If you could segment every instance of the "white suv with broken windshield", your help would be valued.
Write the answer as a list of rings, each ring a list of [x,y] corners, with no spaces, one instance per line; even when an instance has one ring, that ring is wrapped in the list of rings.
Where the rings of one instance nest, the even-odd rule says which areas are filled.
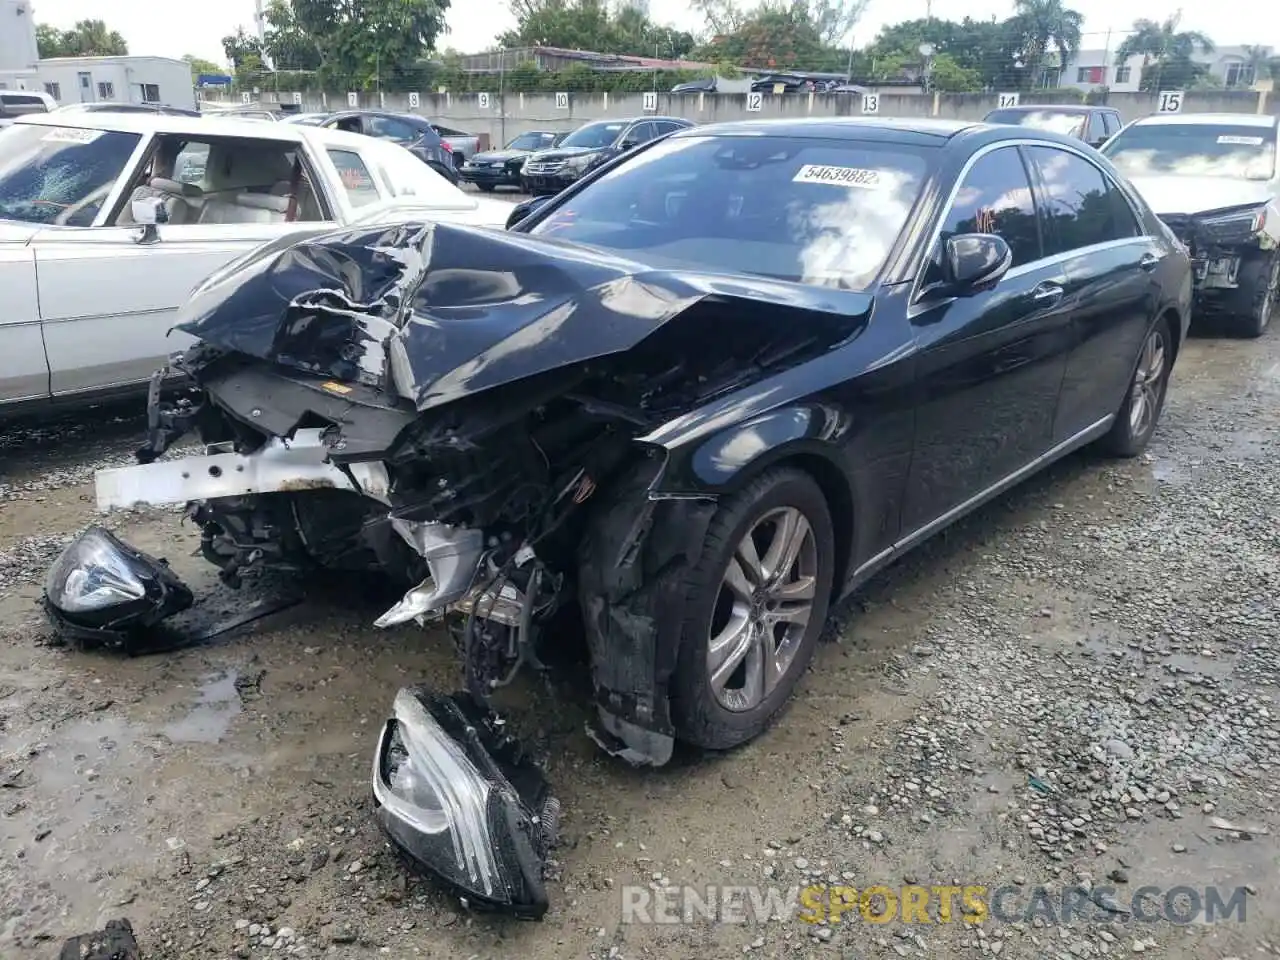
[[[1260,336],[1280,301],[1280,172],[1277,168],[1278,117],[1242,114],[1183,114],[1148,117],[1128,125],[1101,150],[1127,177],[1192,255],[1198,307],[1205,312],[1222,312],[1230,316],[1245,336]]]

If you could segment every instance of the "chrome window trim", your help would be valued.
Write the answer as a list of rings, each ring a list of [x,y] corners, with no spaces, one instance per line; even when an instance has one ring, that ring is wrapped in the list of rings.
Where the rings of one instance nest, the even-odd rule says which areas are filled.
[[[1019,147],[1047,147],[1073,154],[1093,166],[1110,186],[1114,180],[1082,151],[1070,145],[1030,138],[1012,138],[985,145],[972,153],[955,178],[931,230],[929,242],[924,246],[922,259],[916,271],[909,300],[909,319],[917,315],[916,309],[921,303],[923,276],[932,253],[940,239],[943,225],[967,176],[979,160],[1001,149],[1015,149]],[[1035,260],[1011,269],[1005,276],[1014,277],[1073,258],[1085,252],[1150,240],[1150,235],[1143,233],[1135,237],[1125,238],[1079,248]],[[1121,194],[1133,212],[1139,228],[1145,231],[1144,218],[1138,215],[1125,191],[1121,190]],[[1028,172],[1028,184],[1035,200],[1035,187]]]

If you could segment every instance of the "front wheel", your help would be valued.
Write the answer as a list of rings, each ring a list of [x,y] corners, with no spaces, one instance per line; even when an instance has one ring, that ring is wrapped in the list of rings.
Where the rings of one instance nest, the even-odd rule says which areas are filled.
[[[1265,331],[1280,300],[1280,251],[1273,251],[1269,255],[1254,257],[1242,264],[1239,271],[1237,298],[1232,312],[1237,315],[1241,334],[1248,338],[1259,338]]]
[[[477,183],[476,185],[481,192],[488,193],[493,193],[495,190],[495,185],[487,183]]]
[[[833,584],[835,548],[830,511],[821,490],[806,473],[785,467],[768,472],[722,504],[710,525],[700,558],[688,569],[677,667],[671,687],[673,719],[679,738],[703,748],[729,749],[757,736],[781,709],[812,658],[825,620]]]
[[[1143,451],[1154,433],[1162,411],[1174,357],[1172,339],[1168,321],[1162,317],[1149,331],[1141,349],[1134,373],[1111,430],[1103,439],[1103,447],[1110,454],[1121,457],[1135,457]]]

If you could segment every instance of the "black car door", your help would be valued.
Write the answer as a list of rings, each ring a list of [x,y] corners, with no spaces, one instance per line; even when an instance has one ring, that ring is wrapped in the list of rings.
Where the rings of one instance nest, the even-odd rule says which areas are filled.
[[[941,517],[1006,480],[1050,449],[1057,403],[1070,346],[1070,320],[1062,307],[1064,275],[1060,263],[1043,258],[1041,227],[1025,163],[1016,145],[1004,145],[979,155],[963,177],[941,221],[938,249],[948,236],[963,233],[993,233],[1004,237],[1013,252],[1013,267],[994,287],[961,298],[928,293],[937,265],[927,266],[910,315],[918,349],[918,385],[915,444],[904,504],[902,530],[923,533]]]
[[[1067,364],[1054,432],[1054,440],[1063,441],[1099,423],[1117,410],[1128,385],[1139,348],[1160,298],[1158,267],[1163,248],[1144,234],[1133,208],[1102,168],[1080,153],[1050,145],[1026,147],[1046,223],[1046,254],[1057,259],[1064,274],[1064,305],[1072,314],[1076,342]]]

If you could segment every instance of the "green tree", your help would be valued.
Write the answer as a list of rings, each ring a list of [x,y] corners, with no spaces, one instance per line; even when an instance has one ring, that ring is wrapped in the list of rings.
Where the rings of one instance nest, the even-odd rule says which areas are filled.
[[[36,32],[38,49],[40,57],[124,56],[128,53],[127,43],[119,32],[108,28],[103,20],[90,19],[76,22],[72,28],[64,31],[45,25],[37,25]]]
[[[1059,69],[1080,49],[1083,14],[1064,6],[1063,0],[1015,0],[1015,13],[1009,25],[1022,38],[1021,53],[1029,77],[1034,79],[1040,75],[1042,68],[1055,67]],[[1056,63],[1048,54],[1055,49],[1057,53]]]
[[[807,0],[793,0],[789,3],[765,1],[731,33],[714,37],[691,55],[693,59],[712,61],[727,60],[745,67],[776,69],[788,68],[821,72],[844,72],[847,62],[839,50],[824,43],[819,27],[813,20]]]
[[[983,80],[980,72],[960,65],[951,53],[939,53],[933,59],[930,80],[933,89],[948,93],[974,92],[982,90]]]
[[[935,18],[899,22],[883,28],[870,46],[855,58],[855,79],[892,79],[909,67],[918,69],[923,66],[920,45],[927,42],[935,48],[934,82],[938,83],[939,59],[945,55],[957,67],[966,72],[963,76],[949,74],[950,64],[943,64],[942,71],[947,83],[966,84],[965,89],[1009,89],[1019,84],[1014,65],[1021,53],[1024,40],[1020,24],[1012,20],[998,21],[994,18],[984,21],[967,18],[959,22]],[[872,62],[879,64],[898,64],[898,74],[891,78],[870,71]],[[976,87],[967,87],[974,74],[978,79]]]
[[[1142,56],[1141,89],[1148,91],[1163,89],[1188,89],[1208,70],[1193,59],[1197,53],[1206,54],[1213,52],[1214,44],[1206,35],[1197,31],[1183,31],[1179,30],[1181,17],[1179,12],[1161,22],[1145,19],[1135,20],[1132,33],[1120,44],[1116,54],[1116,62],[1122,64],[1134,56]]]
[[[627,6],[614,12],[606,0],[512,0],[511,9],[517,20],[517,28],[502,35],[499,42],[506,47],[548,46],[607,53],[679,59],[688,55],[697,42],[691,34],[655,23],[638,10]]]
[[[444,32],[449,0],[287,0],[296,28],[312,42],[318,52],[320,77],[326,84],[353,89],[369,88],[375,84],[395,90],[417,80],[419,62]]]
[[[320,50],[316,39],[303,30],[294,14],[292,5],[286,0],[273,0],[264,12],[265,29],[263,50],[275,70],[317,70],[321,62]]]
[[[190,54],[182,56],[182,60],[186,62],[190,65],[193,77],[206,74],[219,75],[223,75],[227,72],[225,67],[222,67],[209,60],[197,57]]]

